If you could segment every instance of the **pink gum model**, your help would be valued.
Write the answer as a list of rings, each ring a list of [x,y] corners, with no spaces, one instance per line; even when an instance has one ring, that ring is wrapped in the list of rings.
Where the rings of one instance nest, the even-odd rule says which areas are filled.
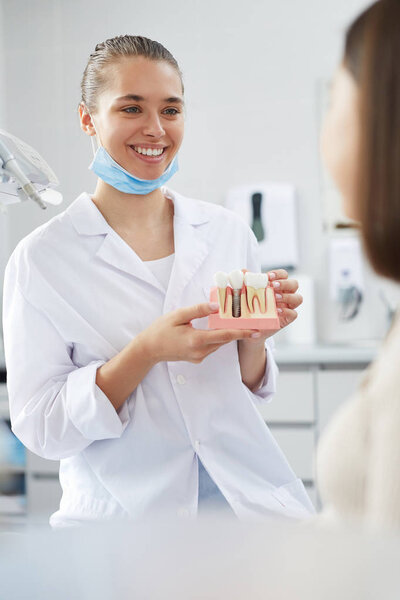
[[[256,329],[266,331],[278,331],[280,327],[279,317],[277,311],[274,291],[270,283],[265,289],[266,313],[261,313],[258,298],[254,295],[253,302],[253,309],[256,305],[255,313],[251,313],[248,308],[246,289],[244,283],[240,293],[241,317],[232,317],[232,288],[228,286],[226,292],[225,306],[221,308],[221,303],[219,300],[218,288],[215,286],[210,289],[210,302],[218,302],[220,306],[219,313],[214,313],[208,316],[208,328],[213,329]]]

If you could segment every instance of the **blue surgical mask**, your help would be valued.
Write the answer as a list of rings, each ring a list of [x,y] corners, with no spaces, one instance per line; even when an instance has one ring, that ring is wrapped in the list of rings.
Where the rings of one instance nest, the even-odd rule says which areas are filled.
[[[178,165],[177,154],[173,159],[165,171],[159,178],[152,180],[146,180],[140,179],[134,176],[118,164],[109,154],[103,146],[99,146],[96,152],[93,160],[89,167],[96,175],[108,184],[124,193],[146,195],[159,188],[167,182],[178,170]]]

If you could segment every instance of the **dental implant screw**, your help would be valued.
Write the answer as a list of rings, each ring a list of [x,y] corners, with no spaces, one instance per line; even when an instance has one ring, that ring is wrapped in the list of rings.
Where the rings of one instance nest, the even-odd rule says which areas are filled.
[[[232,312],[232,316],[235,317],[240,317],[241,313],[240,298],[240,291],[242,290],[234,289],[233,291]]]

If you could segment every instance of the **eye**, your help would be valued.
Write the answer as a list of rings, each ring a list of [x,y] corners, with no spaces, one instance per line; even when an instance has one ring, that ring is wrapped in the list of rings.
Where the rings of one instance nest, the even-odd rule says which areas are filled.
[[[171,107],[164,110],[164,113],[170,116],[176,116],[180,111],[175,108],[173,108]]]
[[[135,114],[140,112],[140,109],[138,107],[132,106],[133,107],[129,107],[122,109],[122,111],[131,114]]]

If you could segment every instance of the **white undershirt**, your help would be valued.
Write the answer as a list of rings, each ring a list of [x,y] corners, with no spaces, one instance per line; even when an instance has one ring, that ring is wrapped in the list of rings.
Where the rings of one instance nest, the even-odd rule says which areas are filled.
[[[173,265],[174,259],[174,252],[170,255],[159,259],[154,260],[144,261],[156,278],[159,281],[166,291],[167,289]]]

